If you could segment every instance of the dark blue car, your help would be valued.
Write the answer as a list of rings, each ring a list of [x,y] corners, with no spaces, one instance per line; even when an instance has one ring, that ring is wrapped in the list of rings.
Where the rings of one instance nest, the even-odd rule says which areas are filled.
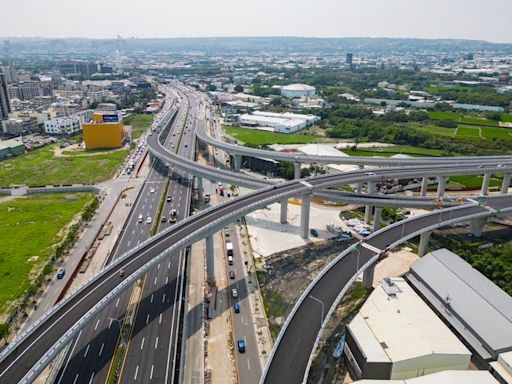
[[[245,353],[245,340],[243,339],[238,339],[237,343],[238,349],[239,352],[241,353]]]
[[[240,313],[240,305],[241,304],[237,303],[235,304],[234,304],[233,308],[235,313]]]

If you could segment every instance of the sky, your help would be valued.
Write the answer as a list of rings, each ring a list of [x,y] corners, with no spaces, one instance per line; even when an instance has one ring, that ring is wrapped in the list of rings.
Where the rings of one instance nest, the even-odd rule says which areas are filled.
[[[123,37],[197,37],[220,36],[293,36],[316,37],[396,37],[419,38],[460,38],[512,43],[511,0],[180,0],[87,0],[83,1],[57,0],[1,0],[0,13],[9,17],[0,16],[0,37],[74,37],[113,38],[119,35]]]

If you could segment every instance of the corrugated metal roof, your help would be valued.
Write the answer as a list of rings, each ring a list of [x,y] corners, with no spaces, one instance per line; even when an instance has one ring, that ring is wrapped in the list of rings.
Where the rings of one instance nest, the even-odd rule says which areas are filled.
[[[403,380],[363,380],[354,382],[353,384],[498,384],[497,380],[493,378],[491,374],[487,371],[444,371],[411,379]]]
[[[412,266],[411,270],[440,300],[444,300],[448,297],[450,312],[464,322],[473,332],[477,337],[495,351],[504,351],[512,349],[512,298],[506,293],[457,255],[445,249],[441,249],[426,255]],[[445,317],[449,320],[449,315]]]

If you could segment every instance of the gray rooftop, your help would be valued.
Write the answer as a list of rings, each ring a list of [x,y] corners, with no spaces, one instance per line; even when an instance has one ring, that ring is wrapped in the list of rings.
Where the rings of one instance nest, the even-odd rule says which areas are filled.
[[[439,301],[444,302],[448,296],[450,310],[441,312],[447,321],[452,322],[457,320],[463,323],[473,335],[489,352],[495,359],[499,352],[504,352],[512,350],[512,297],[506,293],[457,255],[445,249],[440,249],[425,256],[412,266],[411,271],[413,276],[423,284]]]

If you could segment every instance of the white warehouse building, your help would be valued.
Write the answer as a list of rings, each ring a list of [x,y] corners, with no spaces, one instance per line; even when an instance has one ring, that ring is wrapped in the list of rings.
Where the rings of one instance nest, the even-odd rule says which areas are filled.
[[[314,97],[316,93],[316,88],[305,84],[290,84],[292,85],[283,86],[281,89],[281,96],[291,99],[296,98],[300,98],[304,97],[307,98]]]
[[[320,117],[315,115],[311,115],[288,113],[277,113],[260,111],[256,111],[252,114],[245,114],[240,116],[239,120],[242,125],[253,127],[268,127],[273,128],[275,132],[284,133],[289,133],[296,132],[309,126],[320,120]]]
[[[352,376],[358,379],[397,380],[404,380],[448,370],[467,370],[470,363],[471,353],[408,284],[401,278],[384,278],[382,282],[371,294],[358,313],[347,327],[346,336],[345,352]]]
[[[69,135],[77,133],[82,130],[81,121],[80,117],[75,115],[75,116],[58,117],[44,122],[44,127],[45,133],[49,134],[64,135]]]

